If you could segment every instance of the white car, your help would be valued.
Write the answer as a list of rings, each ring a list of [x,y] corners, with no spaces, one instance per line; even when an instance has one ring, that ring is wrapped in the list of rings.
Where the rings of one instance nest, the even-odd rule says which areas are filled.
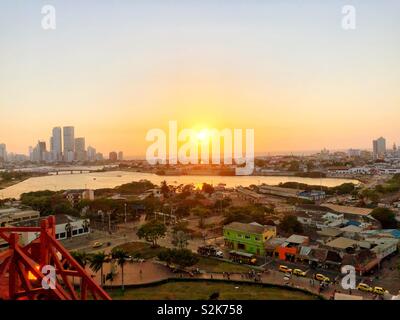
[[[223,252],[221,251],[217,251],[216,253],[216,257],[221,258],[225,257],[224,256]]]

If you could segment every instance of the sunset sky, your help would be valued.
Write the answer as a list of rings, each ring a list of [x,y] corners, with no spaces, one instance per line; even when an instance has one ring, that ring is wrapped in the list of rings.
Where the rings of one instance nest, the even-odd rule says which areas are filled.
[[[372,140],[380,136],[386,137],[389,145],[400,142],[400,0],[327,1],[273,0],[268,1],[176,0],[90,0],[46,1],[0,0],[0,143],[6,143],[9,152],[27,153],[28,146],[36,144],[39,139],[48,141],[53,126],[75,125],[75,136],[86,136],[86,143],[105,153],[114,150],[123,150],[126,156],[142,156],[149,144],[145,139],[146,132],[153,128],[167,128],[169,120],[177,120],[180,128],[254,128],[256,153],[328,149],[371,148]],[[54,5],[57,15],[57,30],[45,32],[41,27],[41,7],[46,4]],[[342,30],[342,5],[354,5],[357,11],[357,29]]]

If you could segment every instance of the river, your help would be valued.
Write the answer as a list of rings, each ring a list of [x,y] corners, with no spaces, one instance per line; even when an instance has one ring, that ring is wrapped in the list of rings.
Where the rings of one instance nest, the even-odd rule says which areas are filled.
[[[107,172],[102,172],[75,174],[70,174],[52,175],[30,178],[24,181],[4,189],[0,190],[0,198],[19,198],[22,193],[33,191],[46,190],[56,191],[70,189],[82,189],[87,188],[92,189],[109,188],[113,188],[119,185],[143,179],[147,179],[153,183],[159,185],[164,179],[169,184],[191,184],[200,185],[205,182],[216,185],[223,182],[227,187],[244,186],[248,186],[252,184],[258,184],[265,183],[271,185],[276,185],[282,182],[286,182],[290,181],[314,185],[319,185],[333,187],[346,182],[360,183],[356,180],[333,178],[308,178],[288,176],[161,176],[151,173],[116,171],[109,171]]]

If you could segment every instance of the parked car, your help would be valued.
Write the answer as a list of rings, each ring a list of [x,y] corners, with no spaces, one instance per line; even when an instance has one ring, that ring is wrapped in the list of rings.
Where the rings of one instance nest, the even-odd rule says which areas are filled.
[[[381,295],[385,294],[387,291],[388,290],[383,289],[385,288],[379,287],[374,287],[373,289],[373,293]]]
[[[318,280],[319,281],[328,283],[331,282],[330,278],[322,274],[318,274],[320,273],[314,275],[314,279]]]
[[[371,287],[367,284],[363,283],[359,283],[357,287],[358,290],[366,292],[373,292],[373,288]]]
[[[297,276],[304,277],[306,276],[306,272],[301,270],[302,269],[294,269],[293,272],[293,274]]]
[[[280,265],[279,267],[279,271],[286,273],[292,274],[290,273],[292,273],[292,269],[291,269],[288,267],[284,265]]]

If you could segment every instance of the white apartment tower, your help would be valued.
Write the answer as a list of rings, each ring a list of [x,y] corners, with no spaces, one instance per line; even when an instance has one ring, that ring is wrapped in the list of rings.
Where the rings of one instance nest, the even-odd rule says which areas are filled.
[[[384,158],[384,157],[386,153],[386,140],[382,137],[379,138],[373,141],[373,152],[374,158],[380,158],[380,159]]]
[[[74,153],[75,149],[75,144],[74,127],[72,126],[65,126],[67,127],[63,127],[63,151],[65,160],[70,162],[73,161],[73,156],[70,156]]]

